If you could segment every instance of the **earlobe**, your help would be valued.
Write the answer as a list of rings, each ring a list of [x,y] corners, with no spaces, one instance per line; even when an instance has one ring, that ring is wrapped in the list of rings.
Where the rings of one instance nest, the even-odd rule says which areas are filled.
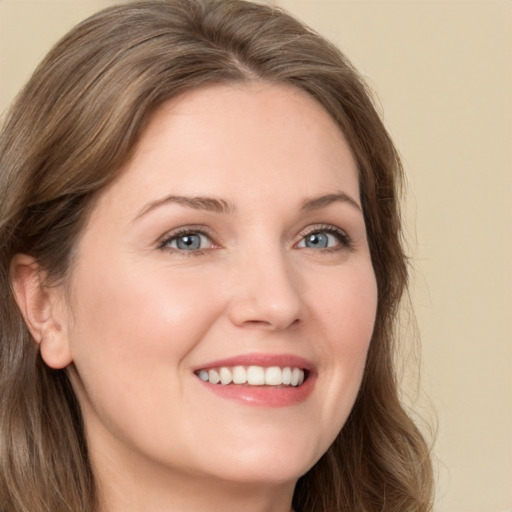
[[[49,287],[45,285],[45,273],[34,258],[25,254],[16,254],[10,264],[10,278],[16,301],[34,341],[39,344],[42,358],[49,367],[56,369],[62,369],[72,362],[67,334],[62,298],[63,291],[58,287]]]

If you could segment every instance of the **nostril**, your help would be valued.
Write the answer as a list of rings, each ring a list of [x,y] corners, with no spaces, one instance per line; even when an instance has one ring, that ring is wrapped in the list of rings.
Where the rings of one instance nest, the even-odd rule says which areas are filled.
[[[271,324],[271,322],[263,320],[247,320],[243,323],[247,326],[261,327],[270,326]]]
[[[276,325],[272,321],[262,320],[245,320],[242,325],[249,328],[258,328],[275,329]],[[297,327],[300,323],[300,319],[295,319],[288,325],[283,326],[286,328]]]

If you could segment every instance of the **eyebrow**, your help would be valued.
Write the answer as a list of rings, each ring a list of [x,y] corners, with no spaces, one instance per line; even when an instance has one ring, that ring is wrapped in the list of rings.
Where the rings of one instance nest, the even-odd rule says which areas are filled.
[[[351,197],[347,194],[343,192],[324,195],[305,200],[302,205],[301,208],[302,211],[311,211],[320,209],[328,206],[334,203],[339,202],[346,203],[358,210],[359,212],[363,212],[361,206]]]
[[[170,195],[163,198],[150,202],[143,207],[134,218],[134,221],[146,215],[151,211],[168,204],[178,204],[189,208],[223,214],[236,212],[236,206],[228,201],[218,198],[202,196],[190,196]],[[307,200],[302,203],[300,211],[314,211],[328,206],[337,202],[347,203],[362,213],[361,208],[357,202],[347,194],[342,192],[318,196]]]
[[[199,210],[209,211],[217,213],[231,213],[235,211],[235,206],[231,203],[222,199],[199,196],[195,197],[189,196],[170,195],[147,204],[139,211],[134,220],[138,219],[155,209],[167,204],[176,204]]]

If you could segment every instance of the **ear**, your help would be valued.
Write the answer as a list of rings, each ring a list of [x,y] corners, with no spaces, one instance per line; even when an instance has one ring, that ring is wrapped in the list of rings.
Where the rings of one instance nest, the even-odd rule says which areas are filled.
[[[61,286],[45,286],[46,274],[34,258],[25,254],[16,254],[10,264],[10,278],[16,301],[30,332],[36,343],[40,345],[41,356],[48,366],[55,369],[61,369],[69,365],[72,361],[67,331],[67,313],[64,298],[64,292]]]

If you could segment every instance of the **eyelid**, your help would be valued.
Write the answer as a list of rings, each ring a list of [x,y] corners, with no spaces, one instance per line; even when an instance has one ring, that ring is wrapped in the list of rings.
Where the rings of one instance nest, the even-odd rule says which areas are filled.
[[[300,234],[300,239],[297,243],[296,246],[307,236],[316,233],[320,233],[325,232],[331,234],[335,236],[339,239],[340,246],[333,247],[321,249],[324,251],[333,251],[345,249],[351,249],[353,246],[353,242],[349,235],[346,232],[346,231],[336,226],[329,224],[318,224],[309,226],[303,230]]]
[[[175,228],[167,232],[157,239],[157,245],[158,249],[188,255],[198,255],[204,252],[221,246],[215,242],[215,237],[211,229],[203,225],[187,225],[181,227]],[[322,249],[315,249],[315,251],[333,252],[338,250],[349,249],[353,249],[353,242],[349,235],[343,229],[331,224],[316,224],[307,227],[300,232],[300,239],[296,242],[295,247],[306,237],[311,234],[324,232],[334,235],[339,241],[339,245]],[[188,251],[170,247],[168,245],[171,241],[187,234],[197,234],[207,237],[211,243],[211,246],[201,249]]]
[[[218,244],[215,243],[214,237],[210,229],[203,225],[188,225],[170,230],[157,239],[157,245],[158,249],[178,252],[183,254],[187,252],[187,255],[199,254],[206,250],[218,247]],[[167,245],[173,240],[188,234],[195,234],[207,237],[211,243],[212,247],[190,251],[186,251],[170,247]]]

